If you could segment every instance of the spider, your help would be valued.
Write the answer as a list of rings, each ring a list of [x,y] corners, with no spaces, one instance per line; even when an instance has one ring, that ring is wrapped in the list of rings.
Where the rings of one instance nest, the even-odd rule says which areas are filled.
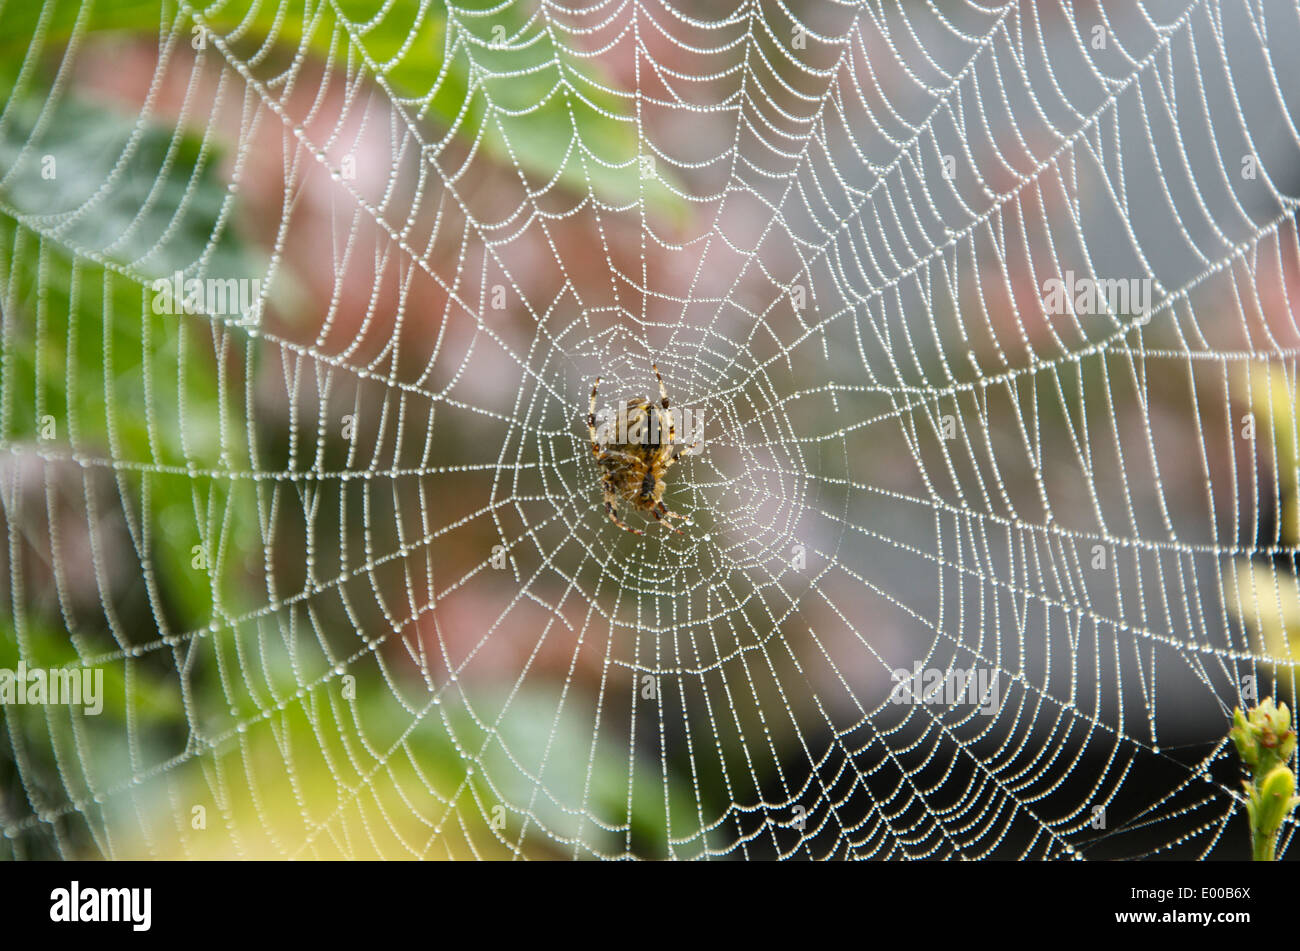
[[[618,527],[635,535],[645,535],[643,531],[626,525],[618,516],[618,505],[630,505],[679,534],[685,534],[664,520],[674,518],[689,521],[686,517],[668,510],[662,499],[665,489],[664,474],[682,454],[695,448],[697,444],[677,444],[673,414],[667,411],[670,404],[663,380],[656,366],[652,365],[659,387],[661,409],[643,398],[629,400],[613,422],[617,435],[640,431],[646,435],[644,440],[610,444],[602,449],[599,442],[595,422],[598,389],[601,380],[598,376],[592,389],[587,421],[593,455],[601,470],[605,513]],[[650,415],[653,410],[657,418],[658,433],[667,428],[667,442],[649,440],[653,437]]]

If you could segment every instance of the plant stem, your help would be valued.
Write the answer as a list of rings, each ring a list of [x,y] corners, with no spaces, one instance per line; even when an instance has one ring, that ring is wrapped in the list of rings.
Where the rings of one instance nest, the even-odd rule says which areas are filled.
[[[1269,835],[1253,825],[1251,829],[1252,843],[1252,861],[1276,861],[1276,845],[1277,837],[1276,833]]]

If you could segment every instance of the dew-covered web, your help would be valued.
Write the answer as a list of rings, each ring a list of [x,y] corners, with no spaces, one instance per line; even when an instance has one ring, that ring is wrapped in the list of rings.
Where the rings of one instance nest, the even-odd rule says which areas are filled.
[[[1293,702],[1300,511],[1296,406],[1300,253],[1297,225],[1300,11],[1288,2],[667,4],[653,0],[453,6],[392,0],[50,3],[0,7],[8,66],[0,122],[0,272],[5,624],[2,663],[104,672],[104,712],[60,704],[5,705],[0,753],[0,818],[7,857],[759,858],[1245,857],[1239,762],[1225,738],[1231,708],[1271,694]],[[657,394],[654,363],[674,405],[703,420],[702,444],[667,471],[664,499],[680,535],[624,506],[627,534],[607,518],[585,418],[597,375],[601,409]],[[257,281],[255,309],[158,313],[156,279]],[[896,672],[973,675],[981,695],[901,696]]]

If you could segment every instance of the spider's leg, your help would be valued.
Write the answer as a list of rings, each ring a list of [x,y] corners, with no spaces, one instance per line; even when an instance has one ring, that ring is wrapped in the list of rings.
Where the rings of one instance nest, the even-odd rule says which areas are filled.
[[[656,409],[656,415],[661,435],[666,427],[668,437],[666,442],[660,443],[664,447],[672,447],[675,443],[675,428],[674,411],[670,410],[662,410]]]
[[[645,402],[638,407],[639,414],[644,420],[640,428],[641,439],[639,441],[643,446],[648,442],[652,442],[659,436],[654,430],[661,424],[657,409],[652,404]]]
[[[669,399],[667,395],[665,385],[661,375],[657,368],[657,365],[652,364],[652,369],[656,376],[661,397],[661,405],[666,410],[669,406]]]
[[[662,472],[666,472],[677,460],[679,453],[674,449],[667,446],[661,448],[657,456],[657,460]]]
[[[675,528],[665,520],[665,516],[660,514],[659,508],[663,506],[661,502],[657,507],[649,510],[659,524],[663,525],[672,531],[678,534],[686,534],[679,529]],[[671,515],[675,513],[667,513],[665,509],[666,514]]]
[[[693,450],[699,447],[700,443],[696,442],[695,443],[678,445],[673,447],[671,459],[674,463],[681,455],[691,454]]]
[[[587,422],[593,454],[599,458],[601,455],[595,425],[595,414],[597,402],[597,392],[601,377],[597,377],[593,386],[591,393],[588,417]]]
[[[668,444],[672,445],[675,441],[675,427],[674,414],[669,411],[670,402],[666,390],[665,385],[656,365],[652,364],[652,368],[656,376],[661,397],[661,406],[665,412],[658,413],[661,430],[663,425],[663,417],[667,416],[668,428]]]
[[[620,520],[616,514],[613,506],[611,502],[607,500],[604,502],[606,512],[611,521],[620,528],[635,535],[644,535],[643,531],[630,527]]]
[[[681,519],[690,522],[689,516],[685,516],[667,509],[666,505],[660,500],[655,508],[657,512],[664,517]]]
[[[669,444],[661,449],[658,461],[665,471],[677,462],[679,458],[697,448],[701,444],[697,442],[689,444]]]

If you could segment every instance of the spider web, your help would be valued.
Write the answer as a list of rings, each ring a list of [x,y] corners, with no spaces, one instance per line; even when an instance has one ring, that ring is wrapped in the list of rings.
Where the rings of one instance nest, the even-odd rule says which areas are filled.
[[[955,2],[672,5],[651,0],[483,5],[258,2],[2,8],[0,28],[19,45],[2,125],[3,480],[8,659],[105,673],[105,710],[6,705],[0,756],[0,814],[7,856],[976,858],[1243,857],[1248,843],[1227,714],[1257,696],[1293,698],[1300,504],[1296,494],[1300,140],[1293,118],[1298,8],[1285,2],[989,5]],[[634,538],[606,519],[584,420],[594,377],[607,405],[655,393],[654,362],[674,404],[703,418],[703,446],[668,471],[665,502],[691,523]],[[258,280],[259,312],[157,314],[153,280],[182,277]],[[897,702],[897,670],[980,673],[983,702]],[[1141,285],[1150,308],[1113,298],[1049,313],[1047,281]],[[124,111],[125,132],[93,136],[96,108]],[[60,188],[41,191],[45,156],[58,158]],[[142,9],[156,29],[122,33],[127,15]]]

